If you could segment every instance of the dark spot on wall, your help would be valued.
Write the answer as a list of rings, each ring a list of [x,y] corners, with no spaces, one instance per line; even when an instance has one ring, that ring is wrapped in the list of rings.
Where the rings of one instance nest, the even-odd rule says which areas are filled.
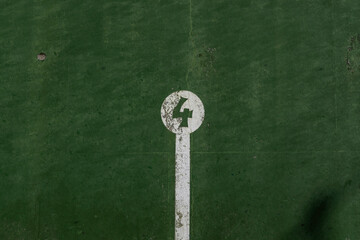
[[[310,205],[310,206],[309,210],[307,214],[307,219],[305,225],[305,231],[312,236],[317,238],[315,239],[323,239],[323,236],[324,224],[331,208],[332,197],[330,196],[325,196],[313,201]]]
[[[352,185],[352,180],[351,179],[347,180],[344,184],[344,188],[349,187]]]
[[[333,193],[323,194],[318,192],[318,196],[311,200],[305,208],[303,217],[300,219],[299,223],[287,232],[281,239],[282,240],[325,240],[329,238],[329,230],[331,230],[331,226],[329,224],[329,220],[336,207],[336,202],[337,195]]]

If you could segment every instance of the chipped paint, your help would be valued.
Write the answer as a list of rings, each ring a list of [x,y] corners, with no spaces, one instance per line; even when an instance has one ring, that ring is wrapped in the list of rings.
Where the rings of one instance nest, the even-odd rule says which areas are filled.
[[[204,107],[200,99],[194,94],[188,91],[179,91],[171,94],[164,101],[161,108],[161,117],[163,122],[167,129],[176,134],[175,159],[175,240],[190,240],[190,134],[199,128],[204,119],[205,114]],[[175,109],[180,107],[180,113],[189,112],[193,113],[185,118],[183,117],[173,118]],[[187,121],[187,127],[181,127],[184,125],[181,124],[184,119]],[[177,106],[182,98],[187,100],[182,102],[182,106]]]

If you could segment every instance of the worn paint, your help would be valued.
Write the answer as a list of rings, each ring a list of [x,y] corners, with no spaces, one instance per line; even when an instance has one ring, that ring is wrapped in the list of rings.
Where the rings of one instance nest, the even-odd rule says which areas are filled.
[[[175,159],[175,236],[175,240],[190,240],[190,134],[199,128],[204,119],[205,112],[203,104],[197,96],[191,92],[187,91],[179,91],[171,94],[164,100],[161,109],[161,117],[164,124],[169,130],[176,134]],[[180,117],[173,117],[178,108],[181,113],[190,112],[189,116],[185,118],[180,116],[183,114],[175,114]],[[188,127],[183,127],[183,121],[187,121],[186,126]]]

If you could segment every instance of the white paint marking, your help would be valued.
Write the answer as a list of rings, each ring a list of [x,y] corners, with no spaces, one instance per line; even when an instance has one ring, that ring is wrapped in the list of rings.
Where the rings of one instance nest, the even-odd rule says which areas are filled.
[[[190,240],[190,134],[178,134],[176,135],[175,172],[175,240]]]
[[[175,240],[190,240],[190,134],[199,128],[204,119],[205,112],[204,107],[200,99],[194,94],[188,91],[179,91],[171,94],[164,100],[161,109],[161,117],[164,124],[169,130],[176,134],[175,159],[175,236]]]

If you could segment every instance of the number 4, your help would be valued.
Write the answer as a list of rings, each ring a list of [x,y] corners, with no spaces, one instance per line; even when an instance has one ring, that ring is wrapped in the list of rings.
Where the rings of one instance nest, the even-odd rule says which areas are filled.
[[[182,118],[181,122],[180,127],[188,127],[188,118],[192,118],[192,112],[194,111],[191,111],[187,108],[184,109],[183,112],[180,111],[182,106],[188,99],[181,97],[180,101],[174,109],[173,114],[173,118]]]

